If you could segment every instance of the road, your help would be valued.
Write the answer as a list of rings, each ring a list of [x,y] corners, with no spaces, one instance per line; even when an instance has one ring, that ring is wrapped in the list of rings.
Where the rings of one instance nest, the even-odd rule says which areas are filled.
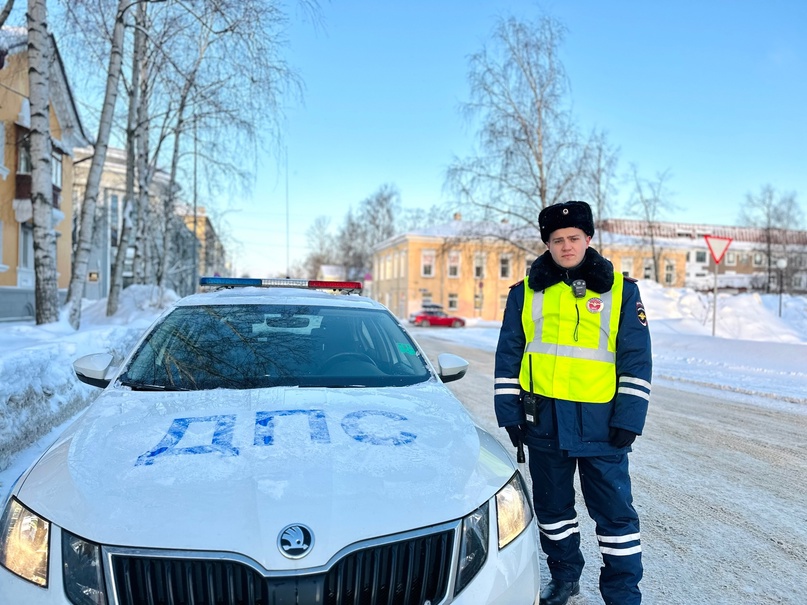
[[[644,434],[637,441],[630,459],[635,505],[640,515],[645,576],[641,584],[645,604],[662,605],[708,605],[777,604],[802,605],[807,602],[807,411],[796,405],[773,409],[721,398],[721,392],[709,390],[699,395],[654,385]],[[469,373],[461,380],[448,385],[479,423],[509,446],[506,433],[497,427],[493,410],[493,353],[461,346],[436,338],[439,332],[420,329],[412,332],[433,361],[440,352],[452,352],[470,361]],[[596,583],[600,562],[593,523],[587,515],[578,488],[578,513],[581,523],[581,538],[587,565],[581,580],[581,592],[569,605],[602,604]],[[547,582],[548,570],[542,562],[542,581]]]

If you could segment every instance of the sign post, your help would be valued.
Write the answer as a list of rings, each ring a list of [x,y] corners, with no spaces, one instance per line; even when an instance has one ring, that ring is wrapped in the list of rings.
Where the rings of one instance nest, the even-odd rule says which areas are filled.
[[[716,330],[717,299],[718,287],[718,266],[730,244],[733,238],[704,235],[704,237],[714,260],[714,290],[713,295],[714,301],[712,329],[712,336],[715,336]]]

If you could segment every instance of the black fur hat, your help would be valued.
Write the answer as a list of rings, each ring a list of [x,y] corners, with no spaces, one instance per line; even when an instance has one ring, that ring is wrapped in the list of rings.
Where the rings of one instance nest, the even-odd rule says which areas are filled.
[[[563,228],[574,227],[581,229],[587,236],[592,237],[594,233],[594,223],[591,209],[588,203],[581,201],[566,201],[568,202],[554,204],[542,209],[539,215],[539,225],[542,240],[547,243],[555,230]]]

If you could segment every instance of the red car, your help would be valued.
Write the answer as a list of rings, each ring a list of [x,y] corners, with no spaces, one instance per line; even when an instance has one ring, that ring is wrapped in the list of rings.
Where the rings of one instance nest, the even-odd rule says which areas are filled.
[[[465,326],[465,320],[460,317],[447,314],[441,309],[427,308],[429,309],[423,309],[409,316],[409,322],[417,326],[425,327],[430,326],[445,326],[457,328]]]

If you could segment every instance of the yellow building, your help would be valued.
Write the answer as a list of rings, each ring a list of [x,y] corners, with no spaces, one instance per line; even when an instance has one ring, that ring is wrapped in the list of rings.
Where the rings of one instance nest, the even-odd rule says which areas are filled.
[[[510,286],[522,279],[536,255],[504,242],[494,235],[484,235],[497,229],[495,224],[489,225],[486,232],[477,228],[482,224],[463,222],[458,213],[450,223],[393,237],[376,246],[373,259],[373,298],[381,302],[399,317],[404,318],[429,303],[441,304],[447,312],[468,318],[501,319]],[[544,246],[537,237],[532,246]]]
[[[0,58],[0,138],[3,142],[3,152],[0,158],[0,319],[34,317],[34,271],[31,184],[31,163],[28,135],[30,127],[30,106],[28,96],[27,30],[19,28],[1,28],[0,33],[2,40]],[[63,294],[69,284],[71,265],[73,204],[71,195],[73,174],[73,148],[89,144],[89,137],[84,132],[55,41],[50,36],[52,61],[50,71],[50,124],[52,139],[53,205],[52,222],[57,238],[56,258],[59,288]]]
[[[190,231],[195,234],[198,244],[197,256],[195,263],[197,276],[228,276],[232,274],[232,268],[223,243],[211,219],[207,214],[204,207],[198,206],[195,211],[191,206],[179,206],[176,211]]]
[[[448,223],[401,234],[378,244],[374,249],[372,297],[386,306],[399,318],[406,318],[427,303],[441,304],[449,314],[485,320],[501,320],[510,286],[524,278],[535,258],[547,250],[537,232],[525,234],[517,240],[519,245],[506,243],[505,236],[513,240],[513,227],[506,224],[467,222],[458,214]],[[650,228],[642,220],[608,219],[599,224],[591,245],[612,262],[616,271],[637,279],[654,280],[667,287],[688,287],[700,290],[712,290],[717,272],[718,287],[724,290],[769,290],[783,280],[785,291],[799,293],[807,291],[807,231],[776,231],[773,245],[768,245],[765,230],[739,227],[677,223],[656,223]],[[717,268],[704,235],[732,239]],[[770,269],[784,264],[784,270]]]

